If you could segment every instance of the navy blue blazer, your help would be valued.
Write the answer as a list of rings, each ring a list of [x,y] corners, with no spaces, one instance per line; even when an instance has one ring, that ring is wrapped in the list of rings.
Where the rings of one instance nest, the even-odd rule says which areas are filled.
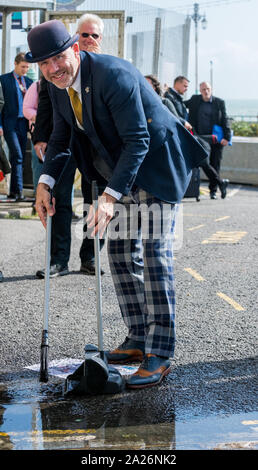
[[[14,77],[13,72],[9,72],[0,76],[0,80],[2,87],[4,99],[5,102],[1,113],[0,114],[0,124],[3,128],[4,133],[12,130],[16,128],[16,125],[18,117],[18,98],[16,85],[16,81]],[[33,82],[31,79],[25,76],[25,81],[27,89]]]
[[[197,141],[167,109],[142,74],[126,60],[107,55],[81,52],[81,80],[84,132],[78,130],[67,92],[49,84],[49,90],[53,107],[53,129],[48,146],[42,172],[58,179],[67,159],[72,151],[79,169],[90,182],[94,176],[91,161],[91,157],[87,144],[87,139],[112,170],[112,174],[107,183],[108,187],[126,196],[134,183],[158,198],[167,202],[175,203],[181,201],[189,182],[192,168],[197,167],[202,160],[207,157],[207,153]]]

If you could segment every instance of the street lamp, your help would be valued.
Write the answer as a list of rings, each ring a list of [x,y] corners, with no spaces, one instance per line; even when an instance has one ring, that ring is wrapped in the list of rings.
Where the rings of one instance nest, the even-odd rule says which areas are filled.
[[[210,60],[210,81],[211,87],[213,90],[213,62],[214,61]]]
[[[200,21],[201,23],[202,29],[206,29],[207,27],[207,20],[205,14],[200,16],[199,11],[199,4],[195,2],[194,7],[194,13],[189,17],[194,21],[195,27],[195,89],[195,93],[198,94],[198,25]]]

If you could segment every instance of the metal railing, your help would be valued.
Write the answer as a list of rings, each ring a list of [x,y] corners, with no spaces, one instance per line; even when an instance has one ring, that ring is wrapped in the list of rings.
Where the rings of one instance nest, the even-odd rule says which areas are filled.
[[[251,123],[255,123],[258,122],[258,114],[256,115],[231,115],[229,116],[230,120],[235,121],[242,121]]]

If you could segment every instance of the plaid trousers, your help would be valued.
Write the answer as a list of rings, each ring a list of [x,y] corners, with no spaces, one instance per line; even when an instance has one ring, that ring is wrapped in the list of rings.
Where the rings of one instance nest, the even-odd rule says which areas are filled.
[[[120,227],[125,227],[124,236],[115,237],[109,237],[107,244],[110,268],[123,320],[128,329],[128,337],[136,340],[145,342],[145,354],[150,353],[167,357],[173,357],[175,345],[175,299],[172,250],[175,219],[175,206],[161,201],[142,189],[123,197],[121,201],[125,209],[118,218]],[[148,229],[145,234],[143,227]],[[154,209],[152,213],[149,209]]]

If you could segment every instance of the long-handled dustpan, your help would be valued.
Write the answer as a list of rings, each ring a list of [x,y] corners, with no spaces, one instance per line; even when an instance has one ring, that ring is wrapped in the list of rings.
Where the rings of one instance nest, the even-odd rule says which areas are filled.
[[[52,216],[47,215],[46,239],[45,248],[45,277],[44,300],[43,327],[42,334],[41,346],[40,365],[40,382],[48,382],[48,350],[49,346],[48,339],[48,324],[49,302],[49,291],[50,269],[50,262],[51,240]]]
[[[64,395],[72,394],[82,395],[87,394],[113,394],[121,392],[124,387],[124,382],[121,374],[115,367],[108,365],[103,348],[102,306],[101,283],[100,256],[99,239],[99,235],[97,234],[94,239],[95,265],[97,304],[97,315],[98,337],[98,347],[89,343],[85,347],[85,360],[74,373],[68,376],[65,382]],[[95,212],[97,210],[98,190],[95,180],[92,184],[92,198]]]

